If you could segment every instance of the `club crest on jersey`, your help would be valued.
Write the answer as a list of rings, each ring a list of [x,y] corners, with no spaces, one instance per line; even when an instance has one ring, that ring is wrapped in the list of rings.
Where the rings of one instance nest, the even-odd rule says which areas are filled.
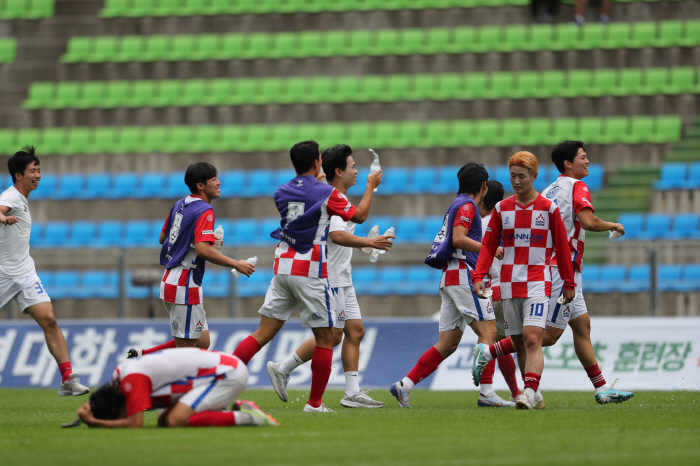
[[[545,196],[547,199],[551,199],[555,197],[563,188],[560,186],[554,186],[547,192]]]
[[[542,214],[540,214],[537,218],[535,222],[536,227],[537,226],[544,227],[545,225],[545,220]]]
[[[177,331],[179,328],[179,323],[177,321],[173,321],[171,322],[171,326],[173,330],[173,331]]]
[[[487,309],[487,313],[494,313],[493,308],[490,301],[488,301],[486,309]]]
[[[337,316],[337,321],[340,322],[344,322],[346,318],[344,310],[342,310]]]
[[[305,210],[305,204],[302,202],[288,202],[287,218],[287,222],[291,222],[298,217],[304,214]]]
[[[566,309],[565,307],[562,313],[562,316],[567,319],[570,317],[571,312],[569,307],[567,305]]]
[[[320,313],[316,311],[314,312],[313,312],[312,316],[311,316],[313,320],[320,320],[322,317]]]
[[[201,321],[198,321],[195,327],[195,332],[202,332],[203,327]]]

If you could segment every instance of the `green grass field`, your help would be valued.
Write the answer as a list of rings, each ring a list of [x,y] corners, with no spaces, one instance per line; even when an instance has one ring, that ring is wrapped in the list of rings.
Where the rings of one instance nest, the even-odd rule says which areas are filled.
[[[290,391],[290,403],[281,403],[272,391],[247,391],[242,398],[252,399],[281,422],[278,428],[219,428],[165,429],[155,427],[156,413],[148,413],[145,429],[114,431],[81,427],[61,429],[59,424],[75,420],[74,411],[86,398],[60,398],[54,390],[4,389],[0,391],[0,464],[25,466],[44,465],[214,465],[399,465],[408,464],[431,465],[582,465],[586,464],[675,466],[700,464],[700,392],[638,392],[631,401],[621,405],[597,406],[590,392],[545,392],[546,410],[525,411],[477,408],[475,392],[435,392],[414,389],[411,399],[414,409],[401,409],[386,390],[373,390],[372,395],[388,404],[379,410],[344,409],[338,403],[343,394],[339,391],[328,391],[323,399],[337,413],[319,414],[302,413],[305,391]]]

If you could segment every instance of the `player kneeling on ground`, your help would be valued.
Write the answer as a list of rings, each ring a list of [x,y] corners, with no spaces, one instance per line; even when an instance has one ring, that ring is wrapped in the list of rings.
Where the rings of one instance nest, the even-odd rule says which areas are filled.
[[[79,420],[92,427],[129,428],[143,427],[143,412],[151,409],[164,408],[158,419],[158,425],[164,427],[194,427],[247,425],[252,426],[279,425],[276,420],[248,401],[238,401],[232,411],[225,410],[246,388],[249,373],[246,366],[237,357],[219,352],[192,348],[175,348],[123,362],[114,370],[112,383],[103,385],[77,412]]]

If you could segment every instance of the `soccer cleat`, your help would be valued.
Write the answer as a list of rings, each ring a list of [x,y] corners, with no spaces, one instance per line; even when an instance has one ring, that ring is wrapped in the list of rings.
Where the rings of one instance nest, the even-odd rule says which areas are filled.
[[[518,398],[522,393],[519,390],[518,395],[513,396],[511,393],[510,397],[510,401],[514,403],[516,402]]]
[[[596,402],[602,405],[610,403],[621,403],[630,399],[634,396],[634,392],[627,392],[615,389],[614,390],[614,386],[620,379],[616,379],[611,385],[609,389],[598,393],[595,396]]]
[[[279,369],[279,362],[277,363],[270,361],[267,364],[267,371],[274,389],[279,398],[284,402],[288,402],[288,395],[286,389],[290,377],[289,374],[283,374]]]
[[[410,399],[410,391],[406,390],[402,387],[400,382],[397,382],[391,385],[390,390],[391,394],[396,398],[398,402],[401,407],[406,407],[411,408],[410,402],[409,397]]]
[[[534,404],[532,407],[532,409],[545,409],[545,402],[543,398],[538,399],[540,400],[534,400]]]
[[[486,397],[480,394],[477,402],[478,406],[483,407],[500,407],[511,408],[517,405],[513,402],[504,400],[496,394]]]
[[[308,404],[306,404],[303,410],[303,412],[335,412],[322,403],[318,408],[315,408]]]
[[[523,392],[518,398],[516,402],[516,409],[524,409],[529,410],[534,408],[535,404],[536,403],[525,394]]]
[[[137,358],[142,356],[142,349],[130,348],[127,352],[127,359]]]
[[[484,351],[489,348],[486,344],[478,343],[473,350],[473,359],[472,374],[473,382],[475,386],[479,386],[482,374],[485,367],[489,362],[484,355]]]
[[[380,408],[384,407],[384,403],[373,399],[368,395],[369,390],[366,392],[361,390],[353,395],[348,395],[346,394],[340,402],[342,406],[350,408]]]
[[[76,373],[71,373],[69,379],[65,383],[61,384],[59,388],[58,395],[63,396],[78,396],[86,394],[90,392],[89,388],[85,386],[80,383],[79,375]]]
[[[236,405],[241,413],[246,413],[250,415],[255,426],[278,426],[280,425],[278,421],[270,415],[262,411],[254,402],[239,400]]]

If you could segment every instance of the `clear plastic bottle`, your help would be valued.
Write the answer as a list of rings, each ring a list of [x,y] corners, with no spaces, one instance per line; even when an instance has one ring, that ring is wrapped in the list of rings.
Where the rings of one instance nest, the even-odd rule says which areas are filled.
[[[373,154],[374,158],[374,159],[370,167],[370,174],[373,174],[381,170],[381,166],[379,161],[379,157],[377,153],[372,149],[370,147],[369,151]],[[379,189],[375,187],[374,192],[375,192]]]
[[[368,239],[372,239],[378,236],[379,230],[379,226],[375,224],[370,231],[367,236]],[[363,248],[362,251],[367,253],[368,254],[372,254],[373,249],[368,247],[367,248]]]
[[[377,249],[373,249],[369,259],[371,263],[376,263],[380,254],[382,254],[386,253],[386,251]],[[393,226],[386,230],[386,231],[383,236],[390,236],[388,235],[394,236],[394,234],[395,230]]]
[[[249,258],[245,261],[253,265],[257,265],[258,260],[257,255],[253,257]],[[231,272],[237,278],[242,276],[243,274],[235,269],[232,269]]]
[[[215,241],[214,246],[214,247],[219,250],[223,247],[222,246],[224,235],[224,231],[223,226],[219,225],[214,232]]]

